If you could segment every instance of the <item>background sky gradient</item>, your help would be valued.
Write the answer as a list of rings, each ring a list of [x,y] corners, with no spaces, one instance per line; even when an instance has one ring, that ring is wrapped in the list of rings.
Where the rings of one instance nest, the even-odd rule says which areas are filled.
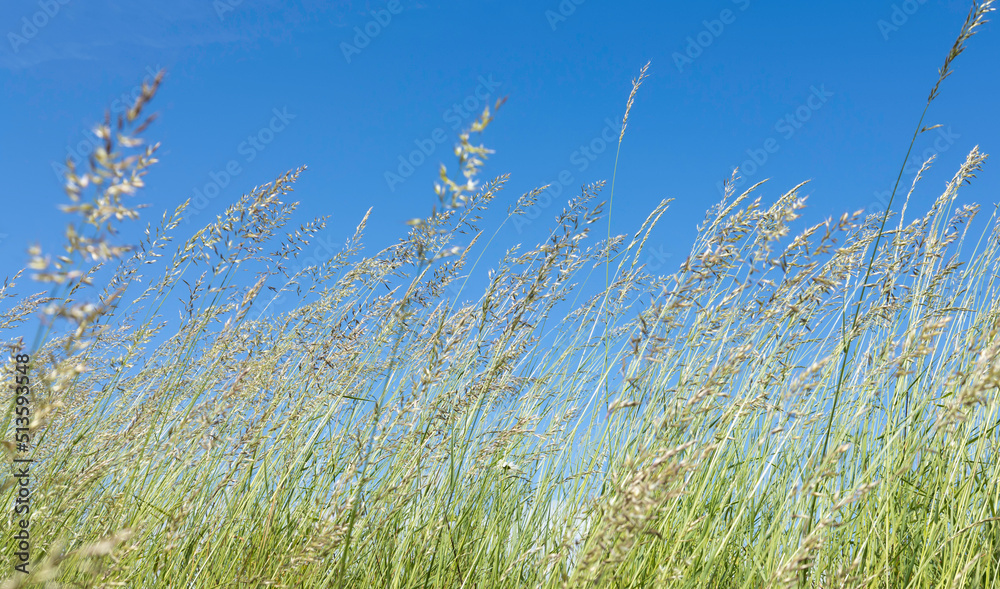
[[[59,245],[68,218],[56,208],[67,201],[58,172],[67,155],[81,159],[87,152],[86,134],[108,108],[118,112],[150,74],[163,67],[168,74],[151,108],[161,115],[145,136],[162,143],[159,159],[133,203],[149,203],[141,222],[122,226],[120,243],[135,243],[146,225],[191,197],[192,211],[175,244],[209,221],[243,193],[301,165],[308,165],[293,196],[302,203],[295,226],[321,214],[331,216],[319,239],[339,247],[371,206],[365,249],[370,254],[405,235],[407,219],[425,216],[437,201],[432,188],[440,161],[457,175],[452,145],[488,101],[509,97],[481,141],[495,150],[480,179],[511,173],[510,182],[482,227],[491,235],[519,194],[553,183],[551,203],[504,227],[495,243],[497,254],[518,242],[535,243],[546,235],[563,203],[587,183],[612,179],[616,138],[633,79],[646,61],[653,62],[630,116],[618,168],[612,231],[631,234],[662,198],[676,199],[647,246],[650,268],[669,273],[686,257],[704,212],[720,198],[719,186],[738,165],[750,183],[770,179],[759,191],[767,203],[805,179],[809,204],[803,219],[812,223],[847,211],[879,209],[893,183],[931,87],[970,7],[966,0],[857,1],[811,3],[723,0],[688,3],[580,0],[446,2],[429,0],[355,1],[175,0],[170,2],[90,0],[11,0],[0,6],[0,138],[0,173],[4,179],[0,225],[0,278],[24,266],[28,244]],[[937,164],[916,193],[915,211],[921,215],[975,145],[992,154],[1000,147],[998,23],[987,23],[958,60],[924,123],[944,126],[920,137],[902,186],[904,192],[923,158],[937,152]],[[987,219],[997,201],[1000,175],[990,159],[975,183],[960,194],[959,203],[979,202]]]

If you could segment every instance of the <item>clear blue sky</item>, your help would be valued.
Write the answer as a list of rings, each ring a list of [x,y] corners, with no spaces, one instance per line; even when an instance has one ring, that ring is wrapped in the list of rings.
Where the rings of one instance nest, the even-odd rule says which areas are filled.
[[[616,137],[633,78],[644,63],[653,62],[631,114],[618,171],[613,231],[631,233],[662,198],[676,199],[647,248],[665,259],[662,270],[669,271],[686,255],[705,210],[719,199],[718,183],[754,154],[764,164],[747,167],[749,181],[771,178],[761,193],[769,200],[808,178],[809,221],[878,204],[876,192],[890,190],[928,92],[970,6],[965,0],[848,0],[832,3],[719,0],[688,3],[580,0],[443,2],[432,0],[356,1],[174,0],[170,2],[89,0],[6,0],[0,8],[0,174],[4,178],[0,222],[0,278],[25,264],[27,244],[37,239],[51,251],[68,220],[56,207],[66,200],[54,168],[86,138],[84,133],[156,68],[166,68],[167,78],[152,107],[162,115],[145,136],[163,142],[159,160],[134,203],[150,203],[141,223],[122,228],[122,242],[134,242],[142,226],[196,194],[211,194],[195,222],[206,223],[244,192],[300,165],[309,165],[293,196],[302,203],[297,223],[318,215],[332,215],[322,239],[341,244],[369,207],[373,207],[366,244],[369,253],[402,237],[407,219],[426,215],[437,200],[431,187],[440,161],[455,169],[452,147],[459,127],[467,125],[488,99],[509,98],[482,140],[497,151],[485,167],[483,179],[510,171],[509,186],[485,225],[490,234],[514,198],[537,186],[568,178],[566,190],[529,225],[508,225],[499,237],[501,247],[542,237],[563,202],[585,183],[611,178],[615,150],[601,136]],[[947,133],[925,133],[915,153],[938,149],[938,165],[920,190],[918,211],[938,193],[974,145],[991,154],[1000,149],[1000,116],[997,112],[1000,23],[989,23],[970,42],[924,124],[942,124]],[[998,199],[999,168],[993,159],[959,200],[980,202],[988,211]],[[432,153],[399,183],[386,178],[421,144]]]

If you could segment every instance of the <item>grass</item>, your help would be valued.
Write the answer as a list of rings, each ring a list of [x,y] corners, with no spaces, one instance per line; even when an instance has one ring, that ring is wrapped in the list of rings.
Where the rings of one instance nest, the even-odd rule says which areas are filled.
[[[178,247],[170,243],[187,204],[162,216],[137,249],[111,245],[114,222],[139,215],[124,199],[140,189],[157,147],[141,141],[158,77],[126,116],[96,129],[105,144],[86,170],[70,170],[66,211],[77,216],[59,257],[33,247],[27,270],[50,291],[14,298],[22,273],[4,282],[5,377],[15,378],[14,353],[32,354],[32,574],[11,576],[2,586],[253,587],[992,587],[1000,585],[1000,479],[996,451],[1000,421],[1000,220],[994,212],[980,233],[971,233],[979,206],[958,204],[958,194],[987,158],[975,148],[930,209],[915,217],[908,207],[919,173],[899,212],[824,220],[791,235],[805,205],[800,184],[766,205],[756,185],[740,195],[731,190],[711,209],[687,258],[671,276],[650,275],[639,261],[647,239],[669,204],[660,203],[634,235],[591,237],[604,212],[601,182],[587,187],[558,215],[549,238],[534,248],[514,247],[492,264],[482,293],[467,293],[467,276],[481,269],[479,214],[500,194],[508,177],[476,181],[489,150],[470,141],[493,120],[490,108],[460,137],[458,181],[442,167],[437,206],[395,245],[367,256],[361,248],[365,219],[339,255],[294,272],[289,262],[325,225],[321,218],[290,229],[296,206],[287,200],[301,169],[256,188]],[[992,6],[976,2],[928,100],[930,106],[951,66]],[[0,554],[6,575],[17,563],[12,537],[19,518],[6,512]],[[5,448],[14,457],[14,401],[7,406]],[[518,198],[507,219],[523,214],[542,189]],[[6,478],[0,496],[11,506],[18,482]],[[35,342],[16,337],[40,317]],[[180,316],[167,320],[170,302],[181,296]],[[645,73],[644,67],[627,102],[630,108]],[[603,269],[604,285],[586,280]]]

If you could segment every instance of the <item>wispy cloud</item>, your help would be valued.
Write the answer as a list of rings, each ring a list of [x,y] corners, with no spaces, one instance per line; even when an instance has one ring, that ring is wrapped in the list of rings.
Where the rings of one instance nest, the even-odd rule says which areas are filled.
[[[197,0],[174,0],[162,3],[146,2],[119,4],[105,0],[89,0],[85,2],[68,2],[43,30],[39,30],[28,43],[12,42],[10,35],[21,35],[22,19],[31,17],[40,7],[34,3],[24,3],[19,6],[5,5],[0,22],[8,23],[0,32],[4,36],[0,45],[0,69],[19,70],[54,60],[96,60],[109,53],[118,54],[127,49],[148,48],[162,51],[215,44],[232,44],[251,43],[264,38],[279,40],[288,36],[293,29],[308,25],[309,21],[330,20],[344,13],[345,7],[334,8],[319,0],[306,0],[291,10],[278,0],[269,0],[241,3],[224,19],[219,19],[211,1]]]

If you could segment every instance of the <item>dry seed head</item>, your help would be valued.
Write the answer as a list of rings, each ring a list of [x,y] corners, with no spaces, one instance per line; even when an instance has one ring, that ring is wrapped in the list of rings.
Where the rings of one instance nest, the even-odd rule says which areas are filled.
[[[639,87],[646,76],[646,73],[651,62],[647,62],[641,69],[638,78],[632,80],[632,89],[627,104],[626,111],[623,117],[622,128],[620,134],[619,142],[623,141],[624,134],[627,126],[628,116]]]

